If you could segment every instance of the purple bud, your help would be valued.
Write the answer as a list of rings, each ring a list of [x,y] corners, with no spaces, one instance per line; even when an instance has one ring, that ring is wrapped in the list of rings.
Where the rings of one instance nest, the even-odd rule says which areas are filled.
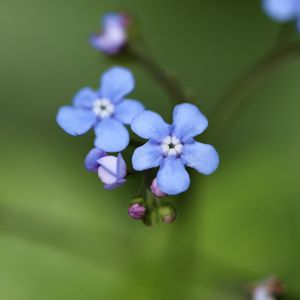
[[[97,172],[99,165],[98,160],[106,155],[106,154],[102,149],[96,148],[94,148],[90,150],[85,159],[85,166],[88,171],[93,172]]]
[[[152,183],[151,186],[151,191],[153,194],[155,196],[159,198],[161,198],[167,196],[167,194],[163,193],[158,186],[157,179],[155,178]]]
[[[120,13],[109,13],[104,16],[102,20],[102,32],[99,34],[93,34],[90,40],[91,45],[98,50],[103,52],[109,55],[114,55],[118,54],[127,43],[127,28],[129,25],[129,19],[127,15]]]
[[[119,187],[125,183],[126,181],[125,176],[126,178],[127,171],[126,164],[121,154],[120,153],[117,157],[113,156],[105,156],[101,158],[98,160],[99,166],[98,171],[98,175],[100,179],[104,184],[104,188],[111,190]]]
[[[143,219],[144,216],[146,211],[146,208],[142,205],[138,203],[133,203],[128,209],[128,214],[132,219],[139,220]]]

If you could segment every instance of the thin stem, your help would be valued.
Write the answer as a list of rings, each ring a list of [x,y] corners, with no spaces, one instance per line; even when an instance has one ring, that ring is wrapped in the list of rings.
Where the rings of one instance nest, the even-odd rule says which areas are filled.
[[[176,79],[168,75],[166,71],[149,56],[145,52],[142,48],[137,45],[129,45],[127,49],[128,54],[135,60],[141,64],[148,72],[167,92],[171,100],[177,104],[188,100],[189,97],[186,95],[184,90],[179,84]]]
[[[142,142],[131,138],[130,140],[130,144],[128,145],[135,147],[139,147],[143,145],[145,143]]]
[[[139,174],[139,172],[132,170],[131,170],[127,172],[127,177],[132,176]]]
[[[211,130],[209,132],[211,140],[220,142],[220,138],[222,134],[234,117],[236,112],[240,109],[242,105],[245,105],[246,101],[244,101],[248,91],[256,86],[260,82],[261,78],[267,74],[279,64],[288,59],[300,54],[300,42],[294,42],[285,46],[279,47],[275,47],[253,67],[244,74],[241,78],[236,81],[216,106],[215,110],[211,113],[210,119],[212,126]]]

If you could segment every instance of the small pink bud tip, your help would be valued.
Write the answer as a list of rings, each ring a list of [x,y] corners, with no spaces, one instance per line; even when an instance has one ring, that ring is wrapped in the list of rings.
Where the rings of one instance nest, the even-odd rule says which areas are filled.
[[[153,195],[159,198],[161,198],[167,196],[167,194],[163,193],[158,186],[157,181],[157,179],[155,178],[152,183],[151,186],[151,191]]]
[[[170,205],[162,205],[158,210],[159,215],[163,223],[164,222],[166,224],[170,224],[174,222],[176,218],[176,212],[174,208]]]

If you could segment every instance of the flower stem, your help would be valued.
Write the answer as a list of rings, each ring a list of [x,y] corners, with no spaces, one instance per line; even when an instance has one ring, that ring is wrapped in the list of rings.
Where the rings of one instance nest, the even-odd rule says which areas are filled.
[[[254,88],[261,80],[266,75],[281,63],[300,54],[300,42],[292,42],[282,46],[278,46],[278,41],[267,55],[266,55],[233,84],[227,92],[220,100],[217,104],[216,107],[210,116],[211,127],[208,133],[210,137],[210,141],[214,141],[220,143],[220,140],[224,132],[232,122],[237,113],[246,102],[245,101],[248,91]]]
[[[127,49],[128,54],[136,61],[159,83],[167,92],[171,100],[176,104],[187,101],[189,97],[186,94],[183,88],[179,84],[176,79],[172,77],[158,64],[148,55],[145,52],[143,48],[136,44],[130,44]]]

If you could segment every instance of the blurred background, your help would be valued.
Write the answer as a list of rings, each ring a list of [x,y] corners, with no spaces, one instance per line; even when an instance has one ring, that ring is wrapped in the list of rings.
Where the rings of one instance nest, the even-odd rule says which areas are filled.
[[[100,74],[112,63],[88,45],[88,36],[98,29],[100,17],[108,11],[126,9],[138,16],[144,36],[156,60],[165,68],[176,74],[181,83],[191,91],[204,113],[211,112],[215,104],[233,82],[272,47],[280,26],[262,13],[260,1],[233,0],[223,1],[197,0],[76,0],[0,0],[0,91],[1,95],[0,126],[0,299],[10,300],[111,299],[186,299],[234,300],[249,299],[247,288],[251,283],[273,274],[279,276],[294,299],[300,299],[300,209],[299,160],[300,56],[274,69],[247,97],[247,104],[237,117],[234,125],[218,147],[221,158],[219,171],[206,179],[201,175],[194,177],[189,197],[174,200],[180,208],[177,221],[171,225],[160,225],[148,228],[127,218],[127,208],[138,181],[130,180],[128,184],[113,193],[105,191],[96,175],[85,171],[82,161],[92,145],[93,133],[75,138],[64,133],[56,124],[55,118],[58,108],[70,102],[75,92],[85,85],[97,88]],[[163,90],[137,65],[131,67],[136,77],[137,87],[131,96],[143,100],[148,108],[161,112],[168,119],[172,109]]]

